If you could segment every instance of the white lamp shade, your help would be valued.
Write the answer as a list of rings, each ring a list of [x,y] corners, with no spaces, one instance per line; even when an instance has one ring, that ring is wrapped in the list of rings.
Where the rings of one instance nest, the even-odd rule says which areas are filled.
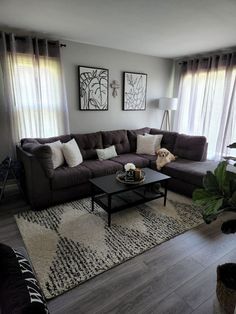
[[[170,98],[164,97],[159,99],[158,108],[162,110],[173,110],[173,111],[177,110],[178,98]]]

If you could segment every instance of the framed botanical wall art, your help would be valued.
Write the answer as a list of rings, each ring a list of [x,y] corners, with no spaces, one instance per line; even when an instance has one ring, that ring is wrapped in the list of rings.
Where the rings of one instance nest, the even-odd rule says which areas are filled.
[[[123,75],[123,110],[145,110],[146,108],[146,98],[147,78],[147,74],[142,73],[124,72]]]
[[[108,90],[109,84],[109,69],[100,68],[85,66],[78,66],[79,76],[79,109],[86,111],[99,111],[108,110],[109,88]]]

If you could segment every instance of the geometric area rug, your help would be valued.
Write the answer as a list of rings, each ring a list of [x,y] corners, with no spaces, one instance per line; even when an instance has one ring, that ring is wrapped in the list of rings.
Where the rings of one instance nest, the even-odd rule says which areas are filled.
[[[112,223],[110,229],[107,225],[107,213],[96,204],[93,214],[91,210],[91,199],[87,198],[51,207],[42,211],[27,211],[17,214],[15,218],[26,248],[43,292],[47,299],[53,298],[91,278],[142,253],[147,250],[184,232],[197,226],[203,222],[199,208],[192,204],[190,199],[169,191],[166,207],[163,206],[163,199],[158,199],[151,202],[112,214]]]

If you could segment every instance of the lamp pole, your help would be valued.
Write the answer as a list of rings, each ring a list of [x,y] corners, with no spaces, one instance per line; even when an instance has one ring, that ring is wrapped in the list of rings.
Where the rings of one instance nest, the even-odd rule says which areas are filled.
[[[167,131],[170,131],[170,111],[178,110],[177,109],[177,103],[178,99],[176,98],[172,98],[162,97],[164,98],[160,98],[159,101],[158,108],[165,111],[163,115],[161,124],[160,128],[162,131],[164,124]]]

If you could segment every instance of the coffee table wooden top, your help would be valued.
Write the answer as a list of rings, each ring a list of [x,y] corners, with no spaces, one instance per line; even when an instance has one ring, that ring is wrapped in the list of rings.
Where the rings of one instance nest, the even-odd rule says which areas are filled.
[[[116,178],[116,174],[108,175],[96,178],[90,179],[90,182],[104,192],[108,194],[113,194],[121,192],[135,189],[138,187],[144,186],[150,184],[159,182],[170,179],[170,177],[154,170],[147,168],[142,168],[142,169],[145,173],[145,181],[136,185],[130,185],[123,183],[119,182]]]

